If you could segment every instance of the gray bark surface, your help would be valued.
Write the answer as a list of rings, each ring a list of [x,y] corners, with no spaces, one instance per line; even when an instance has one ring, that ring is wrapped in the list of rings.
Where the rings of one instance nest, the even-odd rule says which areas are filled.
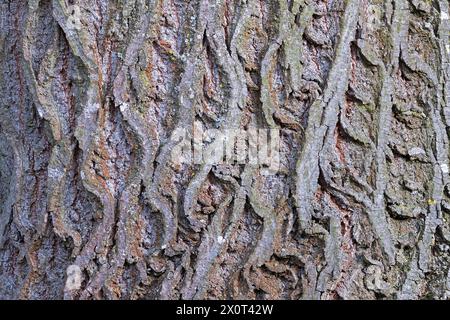
[[[445,0],[192,0],[0,0],[0,299],[446,299],[450,297],[450,192],[449,175],[450,81],[449,2]],[[253,127],[280,130],[280,169],[273,175],[262,174],[262,166],[250,164],[182,164],[171,159],[175,129],[197,130]]]

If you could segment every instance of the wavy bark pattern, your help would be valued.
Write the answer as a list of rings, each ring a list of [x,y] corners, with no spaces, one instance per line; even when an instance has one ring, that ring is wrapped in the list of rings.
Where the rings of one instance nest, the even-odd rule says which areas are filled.
[[[0,298],[49,299],[389,299],[450,298],[450,203],[449,164],[450,92],[449,1],[443,0],[151,0],[2,0],[0,10]],[[280,171],[271,175],[262,174],[262,168],[251,164],[185,164],[171,159],[176,128],[187,129],[191,135],[199,130],[255,127],[281,130]],[[81,283],[74,288],[66,283],[74,266],[82,271]]]

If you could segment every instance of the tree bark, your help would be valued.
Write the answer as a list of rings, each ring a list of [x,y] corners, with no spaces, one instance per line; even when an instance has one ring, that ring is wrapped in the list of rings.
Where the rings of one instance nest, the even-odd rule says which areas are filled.
[[[0,10],[0,299],[285,299],[446,299],[450,297],[450,192],[449,175],[450,81],[449,2],[445,0],[267,0],[28,0],[2,0]],[[279,165],[275,173],[264,174],[265,166],[248,162],[200,163],[184,162],[173,157],[176,130],[183,129],[190,135],[212,129],[220,130],[260,128],[279,132]]]

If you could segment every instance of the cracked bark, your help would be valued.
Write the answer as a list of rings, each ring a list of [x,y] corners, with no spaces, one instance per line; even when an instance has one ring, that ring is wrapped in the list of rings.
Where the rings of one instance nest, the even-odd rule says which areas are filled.
[[[426,298],[443,299],[450,298],[450,203],[448,130],[450,126],[449,2],[444,0],[345,0],[330,1],[308,0],[199,0],[191,1],[171,0],[3,0],[0,7],[0,298],[47,299],[410,299]],[[192,165],[173,162],[171,155],[177,128],[187,129],[191,135],[206,129],[253,128],[280,130],[280,171],[271,175],[262,174],[262,168],[251,164]],[[82,271],[80,286],[67,286],[75,267]]]

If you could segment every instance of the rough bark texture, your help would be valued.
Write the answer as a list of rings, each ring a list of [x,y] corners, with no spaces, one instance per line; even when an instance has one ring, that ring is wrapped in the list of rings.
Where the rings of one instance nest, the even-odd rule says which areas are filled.
[[[445,0],[192,0],[0,0],[0,298],[65,299],[315,299],[450,298],[450,196],[448,135],[450,131],[449,80],[449,2]],[[182,164],[171,161],[172,135],[176,128],[247,128],[251,127],[278,129],[281,133],[281,169],[274,175],[261,174],[262,168],[251,164],[197,165]],[[71,285],[74,270],[82,270],[81,283]]]

